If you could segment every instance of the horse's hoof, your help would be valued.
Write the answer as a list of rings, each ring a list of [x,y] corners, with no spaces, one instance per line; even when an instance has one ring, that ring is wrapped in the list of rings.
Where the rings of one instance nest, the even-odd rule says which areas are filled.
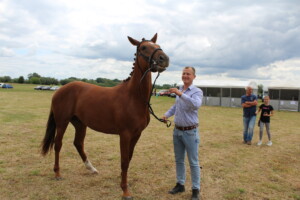
[[[61,177],[55,177],[55,180],[58,181],[63,180],[63,178]]]
[[[133,200],[133,197],[129,196],[125,196],[127,197],[123,196],[122,199],[123,200]]]

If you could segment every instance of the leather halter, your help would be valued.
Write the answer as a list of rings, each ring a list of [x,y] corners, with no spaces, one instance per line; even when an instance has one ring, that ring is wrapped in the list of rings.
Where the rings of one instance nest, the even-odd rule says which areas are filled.
[[[143,54],[139,49],[142,43],[145,42],[153,42],[150,40],[145,40],[143,39],[141,43],[137,46],[136,55],[138,59],[138,56],[142,56],[145,61],[149,64],[149,68],[153,73],[154,67],[153,69],[153,64],[156,64],[154,60],[153,61],[153,57],[157,51],[164,51],[160,48],[156,48],[152,53],[150,56],[150,57]],[[144,73],[143,77],[145,75]],[[148,70],[145,72],[146,73]],[[138,65],[139,67],[139,64]]]

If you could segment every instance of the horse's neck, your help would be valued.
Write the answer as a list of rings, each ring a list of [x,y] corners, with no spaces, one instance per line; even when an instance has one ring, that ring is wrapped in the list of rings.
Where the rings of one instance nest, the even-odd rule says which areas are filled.
[[[152,85],[151,72],[149,71],[142,80],[142,78],[145,72],[143,71],[135,64],[135,68],[132,76],[129,83],[130,91],[132,93],[138,96],[139,99],[143,98],[143,101],[148,102],[148,100],[149,100],[152,87]]]

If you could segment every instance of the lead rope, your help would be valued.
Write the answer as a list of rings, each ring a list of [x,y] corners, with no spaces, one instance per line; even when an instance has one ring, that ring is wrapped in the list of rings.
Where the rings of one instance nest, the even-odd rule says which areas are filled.
[[[147,105],[148,103],[149,112],[159,121],[165,123],[168,128],[171,126],[171,121],[169,120],[165,120],[161,118],[158,118],[155,114],[151,106],[150,102],[153,91],[154,90],[156,81],[160,74],[159,71],[156,77],[152,86],[152,87],[149,99]]]
[[[153,91],[155,87],[156,80],[157,80],[160,74],[159,71],[152,85],[152,89],[151,89],[149,98],[147,103],[150,114],[151,114],[159,121],[165,123],[167,127],[170,127],[171,125],[171,121],[169,120],[165,120],[161,118],[157,117],[157,116],[154,112],[150,103],[151,98]],[[140,84],[146,75],[151,69],[151,67],[147,70],[146,70],[141,79],[140,82]]]

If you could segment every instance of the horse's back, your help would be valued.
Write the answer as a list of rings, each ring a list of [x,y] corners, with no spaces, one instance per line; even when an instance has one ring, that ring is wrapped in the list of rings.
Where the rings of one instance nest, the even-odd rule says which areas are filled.
[[[66,100],[70,101],[69,104],[72,101],[76,101],[80,99],[81,98],[89,98],[92,96],[92,92],[96,92],[96,94],[99,93],[104,92],[109,89],[108,88],[94,85],[93,84],[77,81],[73,82],[72,82],[65,85],[58,90],[56,92],[53,97],[53,100],[51,101],[57,101]]]

